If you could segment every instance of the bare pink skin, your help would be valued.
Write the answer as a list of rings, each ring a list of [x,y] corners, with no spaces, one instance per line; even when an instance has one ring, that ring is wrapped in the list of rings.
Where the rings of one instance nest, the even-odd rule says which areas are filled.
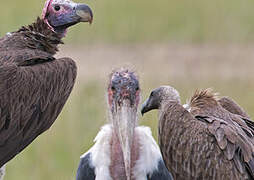
[[[116,133],[113,132],[112,137],[110,144],[111,148],[111,156],[110,173],[113,180],[125,180],[127,179],[125,171],[124,160],[122,151],[119,140],[116,134]],[[131,168],[132,170],[135,165],[135,164],[139,157],[139,146],[140,146],[138,137],[135,135],[134,134],[134,139],[131,151]],[[132,180],[135,180],[134,177],[131,177]]]
[[[42,14],[42,18],[44,21],[53,32],[59,33],[59,29],[57,30],[55,29],[58,24],[55,24],[55,27],[49,19],[50,15],[52,17],[56,17],[55,20],[61,22],[60,19],[64,17],[65,14],[68,17],[69,14],[71,16],[78,4],[70,0],[47,0],[43,9]],[[75,17],[78,18],[80,18],[80,20],[75,22],[76,19],[74,18],[74,20],[73,18],[74,24],[81,22],[89,22],[91,25],[92,21],[92,12],[90,12],[90,16],[91,15],[90,19],[83,19],[77,15],[79,17]],[[68,27],[62,29],[61,30],[60,36],[64,37],[66,35],[67,29]],[[60,23],[59,26],[64,25],[66,25]],[[57,6],[58,8],[56,9],[55,7]],[[73,23],[67,21],[68,23]],[[79,5],[83,5],[85,4],[81,4]]]
[[[111,108],[113,101],[113,99],[114,91],[109,88],[108,91],[108,99],[109,105]],[[140,91],[139,89],[136,93],[136,99],[135,106],[138,107],[140,99]],[[125,97],[123,96],[128,96],[128,93],[124,91],[123,90],[122,96]]]
[[[108,99],[109,107],[112,107],[113,99],[113,92],[114,94],[113,89],[112,91],[109,87],[108,92]]]
[[[54,31],[53,27],[51,26],[46,18],[46,15],[48,12],[49,7],[51,7],[51,4],[53,0],[47,0],[44,6],[42,13],[42,19],[44,19],[44,20],[48,25],[51,30]]]
[[[67,13],[71,10],[70,9],[65,7],[66,6],[61,5],[63,6],[60,6],[61,9],[57,11],[56,11],[52,5],[52,2],[55,0],[47,0],[43,9],[42,14],[42,18],[45,20],[43,21],[47,23],[49,28],[54,32],[55,32],[54,28],[50,25],[46,16],[48,14],[54,14],[58,15]],[[67,31],[67,30],[66,28],[62,34],[62,38],[63,37],[66,35]]]

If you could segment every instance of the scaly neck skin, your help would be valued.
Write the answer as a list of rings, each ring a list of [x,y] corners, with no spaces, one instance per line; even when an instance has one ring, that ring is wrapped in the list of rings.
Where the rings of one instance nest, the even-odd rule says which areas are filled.
[[[4,50],[9,49],[35,49],[43,51],[53,55],[58,51],[58,45],[63,43],[61,39],[61,36],[51,30],[48,26],[43,20],[38,17],[35,23],[32,24],[28,26],[24,26],[22,27],[17,31],[9,34],[7,37],[6,41],[5,46],[0,48]]]

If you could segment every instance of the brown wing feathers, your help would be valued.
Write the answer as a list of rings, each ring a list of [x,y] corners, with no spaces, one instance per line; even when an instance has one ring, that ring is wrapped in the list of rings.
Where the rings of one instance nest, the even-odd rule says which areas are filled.
[[[0,92],[3,88],[5,91],[0,96],[1,101],[0,103],[1,115],[0,120],[1,124],[0,135],[0,159],[0,167],[9,160],[29,144],[40,134],[49,128],[53,123],[57,117],[71,92],[75,81],[76,73],[76,67],[74,62],[68,58],[64,58],[47,63],[31,66],[21,67],[16,70],[16,74],[12,74],[15,81],[7,91],[5,86],[0,86]],[[11,71],[6,71],[7,73]]]
[[[37,22],[27,27],[23,27],[18,31],[11,34],[0,39],[0,127],[0,167],[21,151],[35,139],[39,135],[49,128],[54,122],[61,111],[71,92],[75,82],[76,74],[76,65],[74,61],[68,58],[56,59],[52,56],[57,52],[57,44],[62,43],[61,39],[53,32],[49,30],[45,23],[41,20],[37,18]]]
[[[227,97],[223,97],[218,100],[218,101],[223,108],[234,114],[237,114],[248,119],[250,119],[250,117],[236,102],[231,99]]]
[[[233,104],[235,109],[238,111],[231,110],[229,103],[225,109],[220,105],[221,100],[217,101],[217,96],[212,94],[211,90],[205,90],[195,94],[199,97],[192,98],[191,107],[195,110],[191,113],[196,116],[198,114],[207,114],[210,119],[208,125],[208,129],[211,134],[215,137],[218,144],[220,148],[224,153],[228,160],[232,160],[233,159],[239,171],[243,173],[242,170],[244,166],[250,171],[250,176],[254,179],[253,172],[254,148],[253,133],[253,129],[246,124],[243,117],[236,114],[248,115],[239,107],[235,105],[236,103]],[[204,101],[211,106],[202,106],[204,105],[203,101]]]
[[[254,166],[254,153],[253,130],[243,119],[243,117],[229,112],[220,105],[218,96],[208,89],[209,90],[196,91],[190,102],[190,113],[179,104],[174,102],[169,102],[161,111],[159,126],[159,142],[164,160],[168,168],[172,173],[175,179],[225,179],[253,179]]]

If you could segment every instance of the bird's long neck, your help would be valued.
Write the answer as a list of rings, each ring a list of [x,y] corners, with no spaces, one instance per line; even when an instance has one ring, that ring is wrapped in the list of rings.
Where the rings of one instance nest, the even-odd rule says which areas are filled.
[[[178,100],[174,100],[167,98],[169,99],[165,98],[160,102],[160,104],[158,109],[159,113],[159,115],[160,117],[162,113],[163,115],[163,112],[167,111],[165,110],[175,105],[176,104],[180,104],[180,101]]]
[[[179,101],[172,100],[167,102],[166,101],[160,105],[159,110],[159,119],[163,119],[162,117],[166,114],[164,113],[172,112],[172,114],[174,113],[178,113],[178,110],[179,106],[182,106],[179,102]],[[168,123],[172,123],[176,122],[176,124],[189,123],[188,120],[189,119],[181,118],[180,120],[176,118],[174,118]],[[168,127],[170,128],[174,128],[173,125],[172,127]],[[163,122],[158,122],[161,123],[165,123]],[[181,107],[183,108],[185,107]],[[164,126],[163,124],[162,126]]]

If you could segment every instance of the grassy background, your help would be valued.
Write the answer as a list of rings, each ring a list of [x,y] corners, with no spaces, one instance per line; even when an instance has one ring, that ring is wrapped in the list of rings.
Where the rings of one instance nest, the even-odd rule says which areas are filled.
[[[236,0],[215,0],[211,1],[205,0],[155,0],[88,0],[84,2],[89,4],[94,11],[94,23],[91,27],[80,25],[73,28],[68,37],[68,41],[75,43],[108,42],[120,43],[141,42],[153,43],[154,42],[166,42],[170,41],[185,42],[252,42],[254,38],[253,32],[254,28],[254,20],[253,22],[254,13],[253,8],[254,4],[254,0],[246,0],[242,1]],[[41,10],[44,4],[44,0],[13,0],[11,1],[3,1],[0,8],[1,22],[0,31],[0,35],[18,28],[33,21],[35,17],[41,14]]]
[[[118,67],[127,66],[137,71],[139,75],[144,99],[149,93],[151,89],[163,84],[170,84],[178,89],[184,103],[197,88],[212,87],[223,95],[232,97],[247,110],[252,117],[254,116],[254,75],[253,71],[254,63],[254,47],[253,43],[254,37],[254,21],[253,0],[215,0],[211,1],[203,0],[159,0],[155,1],[147,0],[92,0],[84,1],[93,8],[95,16],[93,26],[81,24],[71,28],[65,41],[67,45],[62,47],[58,56],[66,56],[71,57],[76,61],[79,68],[77,82],[71,96],[58,119],[51,129],[38,138],[18,156],[8,163],[7,168],[6,180],[70,180],[74,178],[80,155],[90,148],[93,143],[93,139],[101,127],[107,120],[107,108],[105,100],[107,77],[111,70]],[[14,0],[1,2],[0,11],[0,37],[7,32],[16,30],[22,25],[31,23],[41,12],[44,2],[43,0]],[[152,112],[140,119],[140,123],[151,127],[155,138],[157,133],[157,112]]]

